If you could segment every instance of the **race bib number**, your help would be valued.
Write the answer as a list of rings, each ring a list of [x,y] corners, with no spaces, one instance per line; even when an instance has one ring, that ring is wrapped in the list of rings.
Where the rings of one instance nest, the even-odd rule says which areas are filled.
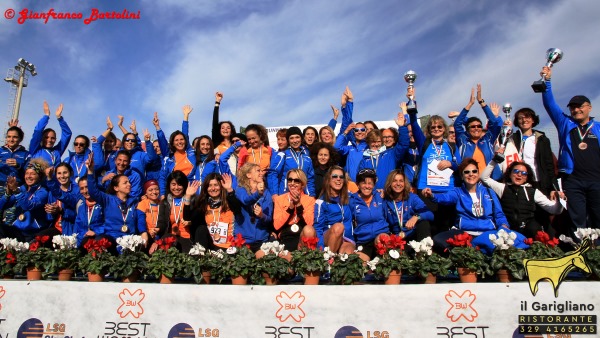
[[[208,225],[208,228],[211,236],[213,239],[214,243],[218,244],[222,244],[226,243],[228,234],[228,230],[229,226],[228,223],[222,222],[215,222]]]

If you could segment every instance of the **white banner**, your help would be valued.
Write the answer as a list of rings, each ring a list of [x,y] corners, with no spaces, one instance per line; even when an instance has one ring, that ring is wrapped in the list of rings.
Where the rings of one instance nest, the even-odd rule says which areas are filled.
[[[418,337],[597,337],[597,315],[600,308],[600,295],[597,282],[567,282],[560,285],[559,296],[555,298],[550,284],[542,282],[536,296],[532,295],[527,282],[504,284],[497,283],[416,285],[412,284],[393,286],[376,285],[336,286],[255,286],[125,283],[100,283],[44,281],[3,281],[0,285],[0,337],[92,337],[96,338],[119,337],[283,337],[292,338],[322,337],[333,338],[358,337],[371,338]],[[518,331],[549,332],[553,334],[523,335]]]

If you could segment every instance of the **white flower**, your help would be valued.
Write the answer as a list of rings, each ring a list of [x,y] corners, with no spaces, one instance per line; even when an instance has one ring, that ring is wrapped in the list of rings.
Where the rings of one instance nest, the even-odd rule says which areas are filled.
[[[201,244],[197,243],[190,249],[189,255],[196,256],[204,256],[206,252],[206,250]]]
[[[341,255],[340,256],[341,261],[346,261],[348,259],[349,255],[345,253]]]
[[[140,235],[128,235],[117,238],[116,241],[119,247],[121,247],[123,251],[136,251],[140,249],[146,242]]]
[[[209,251],[210,255],[214,256],[220,259],[223,259],[224,255],[223,251],[224,250],[220,249],[216,251],[212,250]]]
[[[378,258],[380,257],[376,257],[372,260],[367,262],[368,267],[372,270],[370,271],[375,271],[377,265],[380,259]]]
[[[363,246],[358,246],[356,251],[362,251],[363,250]]]
[[[390,254],[388,255],[394,259],[398,259],[400,256],[399,252],[397,250],[393,249],[391,250],[390,250],[388,254]]]
[[[237,248],[232,246],[232,247],[227,248],[226,253],[230,255],[232,255],[236,253],[237,252]]]
[[[421,245],[421,243],[414,240],[412,240],[408,242],[408,245],[412,248],[418,253]]]

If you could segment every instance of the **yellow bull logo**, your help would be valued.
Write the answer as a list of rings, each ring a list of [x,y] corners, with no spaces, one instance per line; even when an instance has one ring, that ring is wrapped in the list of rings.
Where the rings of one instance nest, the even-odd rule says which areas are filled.
[[[551,283],[553,288],[555,297],[558,297],[558,290],[559,286],[571,270],[578,268],[589,274],[591,271],[587,264],[583,255],[591,246],[590,240],[586,238],[576,250],[560,258],[534,259],[524,259],[523,263],[525,267],[528,276],[530,289],[534,297],[538,290],[538,285],[540,281],[547,280]]]

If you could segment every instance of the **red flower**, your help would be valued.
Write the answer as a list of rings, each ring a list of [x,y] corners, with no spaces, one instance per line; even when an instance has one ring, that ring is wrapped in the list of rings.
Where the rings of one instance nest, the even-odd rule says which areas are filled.
[[[530,245],[535,241],[540,242],[547,246],[554,247],[559,244],[559,240],[556,238],[550,239],[550,235],[547,233],[543,231],[538,231],[535,236],[534,239],[528,238],[524,241],[524,243]]]
[[[175,243],[176,242],[176,238],[171,236],[161,239],[157,240],[156,242],[159,248],[160,249],[164,251],[168,251]]]
[[[35,241],[40,243],[43,244],[50,240],[50,237],[47,235],[43,236],[37,236],[35,237]]]
[[[5,259],[6,264],[15,264],[16,262],[16,257],[11,253],[13,252],[7,252],[6,257],[6,261]]]
[[[244,245],[246,241],[245,241],[240,233],[238,233],[236,237],[230,236],[228,238],[228,242],[230,242],[232,246],[239,248],[243,246]]]
[[[31,243],[29,247],[29,251],[36,252],[40,245],[41,244],[37,241],[35,241]]]
[[[526,238],[524,241],[524,243],[528,245],[532,245],[534,240],[531,238]]]
[[[316,237],[301,237],[301,239],[303,246],[304,246],[311,250],[315,250],[317,247],[317,246],[319,239]]]
[[[406,242],[401,236],[395,235],[381,234],[379,237],[379,242],[374,245],[379,255],[383,255],[389,250],[395,249],[403,251],[405,246]]]
[[[465,233],[455,235],[453,238],[448,238],[447,243],[454,247],[470,247],[472,246],[471,241],[472,243],[472,236],[465,232]]]
[[[87,252],[91,254],[93,258],[96,258],[98,254],[103,253],[101,252],[106,252],[107,250],[112,244],[109,240],[105,238],[101,238],[100,240],[90,239],[88,240],[84,246],[84,247],[87,251]]]

